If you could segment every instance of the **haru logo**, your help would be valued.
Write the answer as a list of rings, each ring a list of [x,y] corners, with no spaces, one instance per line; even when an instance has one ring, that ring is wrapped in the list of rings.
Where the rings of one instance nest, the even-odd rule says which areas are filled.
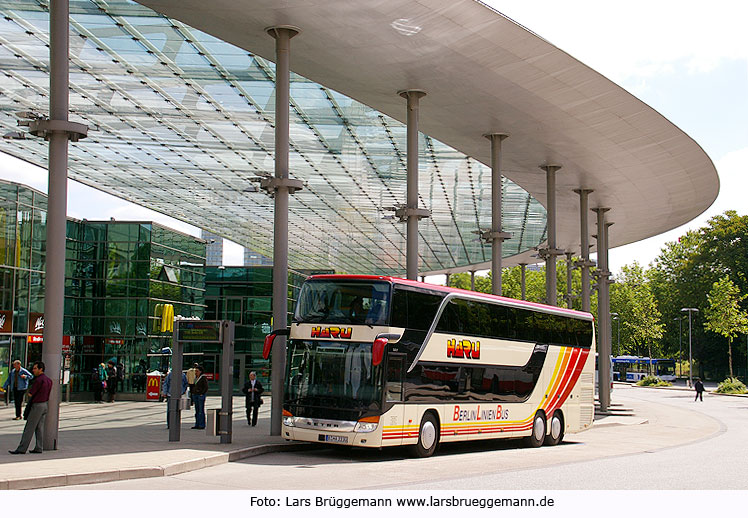
[[[43,316],[39,316],[36,320],[34,324],[34,331],[40,331],[44,329],[44,324],[45,324]]]
[[[121,326],[119,322],[111,322],[109,327],[110,331],[110,333],[115,334],[121,334]]]
[[[480,342],[478,341],[473,342],[469,340],[464,340],[451,339],[447,341],[446,348],[447,358],[455,358],[480,359]]]

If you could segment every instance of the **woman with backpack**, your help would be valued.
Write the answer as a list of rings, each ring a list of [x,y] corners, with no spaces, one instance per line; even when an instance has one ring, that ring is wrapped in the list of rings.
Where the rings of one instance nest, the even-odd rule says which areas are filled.
[[[94,396],[94,403],[103,403],[102,396],[103,391],[104,387],[104,381],[106,378],[106,369],[103,362],[92,369],[91,380],[91,388],[93,392]]]

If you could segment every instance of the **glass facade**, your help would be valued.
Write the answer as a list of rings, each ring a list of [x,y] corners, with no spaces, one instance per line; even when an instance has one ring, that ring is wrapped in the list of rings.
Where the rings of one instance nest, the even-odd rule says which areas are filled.
[[[161,331],[160,309],[167,304],[173,307],[175,315],[203,318],[205,307],[205,241],[149,222],[90,221],[67,220],[65,299],[63,329],[63,353],[70,356],[72,393],[90,392],[90,375],[95,365],[113,358],[124,367],[125,377],[118,390],[125,392],[141,392],[145,389],[143,373],[163,366],[165,358],[160,350],[171,345],[172,331]],[[0,384],[7,375],[9,360],[20,359],[25,366],[41,359],[43,344],[44,286],[46,225],[46,195],[27,187],[0,181],[0,260]]]
[[[7,379],[11,357],[21,359],[25,366],[27,359],[40,353],[41,345],[39,336],[43,325],[45,251],[47,199],[43,193],[16,184],[0,181],[0,385]]]
[[[171,305],[176,316],[205,318],[211,320],[232,320],[236,323],[235,340],[234,385],[237,391],[254,369],[263,383],[269,383],[270,364],[261,357],[264,337],[272,328],[272,266],[234,267],[205,267],[206,242],[151,222],[81,221],[69,219],[67,223],[65,299],[63,329],[63,354],[70,357],[72,395],[76,399],[87,399],[92,394],[91,373],[95,366],[112,358],[124,368],[124,379],[117,389],[131,397],[143,397],[146,372],[168,370],[170,354],[162,351],[172,345],[172,330],[161,330],[164,305]],[[0,385],[7,377],[11,360],[20,359],[25,366],[41,359],[43,346],[44,286],[47,200],[44,194],[25,186],[0,180],[0,354]],[[185,343],[184,368],[197,361],[205,366],[212,393],[218,390],[222,352],[220,344]],[[329,270],[288,272],[288,313],[290,322],[302,282],[311,273],[333,273]]]
[[[206,267],[206,273],[205,318],[209,320],[232,320],[236,323],[235,336],[234,385],[239,388],[248,378],[248,373],[254,370],[264,386],[269,387],[270,363],[262,358],[262,349],[265,336],[274,328],[272,320],[272,287],[273,269],[268,266],[255,266],[251,267]],[[185,347],[185,357],[189,358],[191,354],[203,355],[203,363],[207,369],[216,362],[216,373],[220,355],[221,344],[192,346],[188,343]],[[301,285],[308,274],[289,270],[288,281],[288,313],[289,323],[296,303]]]

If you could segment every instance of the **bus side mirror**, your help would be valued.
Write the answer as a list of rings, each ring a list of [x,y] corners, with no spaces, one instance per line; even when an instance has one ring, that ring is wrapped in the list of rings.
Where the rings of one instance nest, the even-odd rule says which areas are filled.
[[[372,365],[376,366],[380,365],[383,359],[385,348],[391,339],[395,341],[399,340],[401,336],[397,334],[381,334],[376,337],[373,343],[372,350]]]
[[[377,337],[373,343],[372,350],[372,362],[373,366],[380,365],[383,359],[384,352],[385,348],[389,341],[388,338],[382,337]]]
[[[263,349],[263,359],[267,360],[269,358],[272,347],[274,340],[278,335],[285,336],[289,335],[289,329],[278,329],[273,331],[265,337]]]

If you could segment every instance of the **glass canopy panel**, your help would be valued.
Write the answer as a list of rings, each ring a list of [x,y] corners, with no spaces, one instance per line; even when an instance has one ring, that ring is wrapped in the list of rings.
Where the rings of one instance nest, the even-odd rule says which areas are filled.
[[[274,174],[274,64],[132,2],[71,0],[70,119],[89,125],[89,137],[70,146],[70,177],[226,237],[272,258],[272,199],[258,189],[260,178]],[[403,124],[336,92],[292,73],[290,174],[307,185],[290,199],[290,265],[295,268],[332,269],[336,271],[404,275],[405,225],[394,219],[394,208],[406,202],[406,131]],[[479,240],[477,230],[491,227],[490,169],[428,136],[420,136],[419,205],[432,210],[432,217],[419,222],[421,272],[468,266],[490,260],[490,247]],[[18,131],[16,111],[48,112],[48,0],[5,0],[1,6],[0,37],[0,132]],[[513,237],[504,243],[504,256],[517,254],[540,244],[545,239],[546,221],[544,208],[513,182],[504,179],[503,226]],[[0,141],[0,150],[45,167],[48,147],[44,141],[31,139]]]

